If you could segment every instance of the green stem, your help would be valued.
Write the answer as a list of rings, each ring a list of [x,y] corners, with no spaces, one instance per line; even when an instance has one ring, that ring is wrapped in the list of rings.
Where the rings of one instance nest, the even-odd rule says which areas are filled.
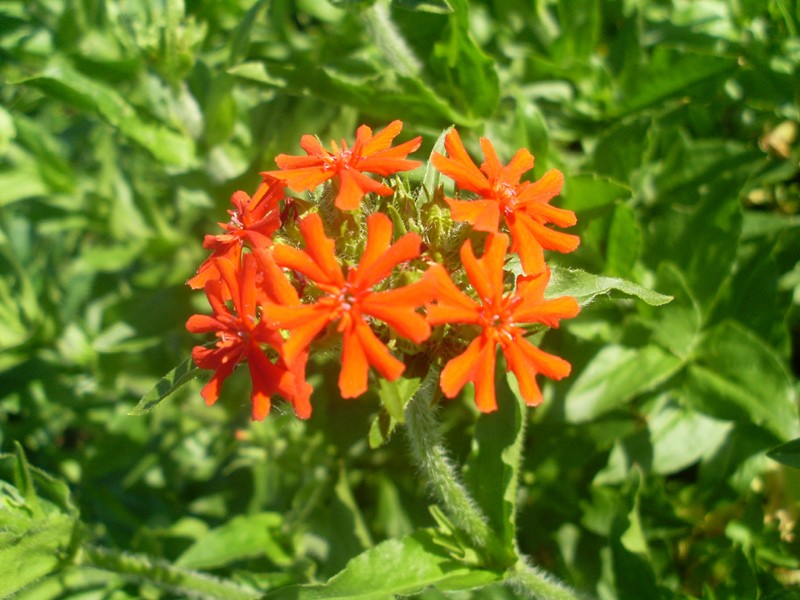
[[[432,366],[416,393],[406,407],[406,427],[414,459],[435,497],[453,523],[470,537],[477,549],[481,550],[490,562],[507,567],[513,565],[507,572],[505,580],[522,598],[552,600],[579,600],[579,595],[547,573],[529,564],[522,558],[510,558],[510,552],[490,527],[486,518],[460,479],[456,469],[443,443],[432,405],[437,392],[440,369]]]
[[[421,72],[422,67],[419,61],[392,21],[388,4],[382,0],[374,3],[372,7],[363,13],[374,42],[392,67],[400,74],[411,77],[416,76]]]
[[[454,524],[467,534],[478,548],[486,549],[496,538],[488,525],[487,520],[460,480],[441,438],[431,404],[438,390],[439,369],[432,366],[415,395],[406,407],[406,423],[413,456],[432,492]]]
[[[508,573],[505,583],[514,589],[519,596],[533,600],[581,600],[582,596],[565,585],[543,570],[529,564],[522,558],[515,567]]]
[[[146,582],[179,595],[211,599],[240,600],[251,600],[262,597],[262,593],[250,587],[202,573],[183,568],[142,555],[130,554],[96,546],[88,546],[83,549],[81,564],[116,573],[135,581]]]

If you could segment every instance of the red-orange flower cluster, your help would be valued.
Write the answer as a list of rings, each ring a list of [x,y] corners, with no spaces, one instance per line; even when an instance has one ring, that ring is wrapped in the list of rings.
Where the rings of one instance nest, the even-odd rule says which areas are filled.
[[[484,255],[478,260],[468,240],[460,251],[461,259],[471,286],[480,298],[477,302],[461,291],[439,265],[432,266],[430,272],[434,274],[436,304],[427,306],[427,319],[430,324],[465,323],[477,326],[480,331],[463,353],[448,362],[441,374],[441,388],[447,397],[455,397],[467,382],[474,383],[476,404],[481,411],[490,412],[497,408],[494,384],[496,349],[499,344],[506,360],[507,369],[513,371],[517,379],[523,399],[531,406],[541,403],[541,393],[534,376],[539,372],[553,379],[561,379],[570,373],[570,364],[562,359],[542,351],[525,339],[525,330],[519,326],[526,323],[538,323],[557,328],[560,319],[573,317],[579,313],[579,306],[573,297],[563,297],[551,300],[544,300],[544,291],[551,275],[547,268],[536,276],[518,276],[515,292],[504,294],[504,263],[509,239],[503,234],[490,236]]]
[[[266,172],[261,175],[280,178],[294,191],[312,190],[324,182],[336,178],[339,188],[334,205],[341,210],[354,210],[358,208],[364,195],[371,192],[384,196],[391,196],[395,190],[366,176],[364,172],[374,173],[385,177],[400,172],[414,169],[422,164],[418,161],[406,160],[407,155],[419,148],[421,141],[419,137],[392,148],[391,143],[402,130],[403,123],[396,119],[374,137],[371,129],[364,124],[357,129],[355,143],[351,149],[343,139],[340,146],[331,140],[332,152],[325,149],[316,137],[304,134],[299,145],[308,153],[306,157],[281,154],[275,158],[280,170]]]
[[[561,192],[564,177],[559,170],[549,170],[540,180],[520,183],[521,175],[533,168],[534,158],[526,149],[520,149],[506,166],[502,165],[490,141],[483,137],[480,142],[485,158],[479,170],[468,155],[457,131],[453,129],[445,138],[445,147],[448,157],[435,153],[431,161],[440,172],[452,178],[460,188],[478,194],[478,199],[466,201],[447,198],[453,220],[470,223],[475,230],[497,234],[501,215],[512,236],[512,251],[518,253],[524,271],[529,274],[539,273],[545,268],[543,249],[571,252],[577,248],[580,241],[577,236],[563,233],[546,227],[549,222],[561,227],[575,225],[576,219],[574,212],[550,206],[549,202]]]
[[[552,170],[536,182],[520,182],[521,175],[533,167],[533,157],[523,149],[504,167],[487,139],[480,139],[486,160],[479,168],[471,161],[455,129],[446,136],[447,156],[433,154],[433,165],[478,199],[447,199],[453,220],[469,222],[476,233],[460,247],[461,265],[444,266],[435,262],[424,222],[402,223],[407,233],[394,236],[400,214],[426,214],[418,210],[393,210],[391,220],[369,194],[386,197],[396,193],[389,184],[369,177],[364,172],[386,177],[422,164],[406,158],[422,143],[419,137],[394,147],[390,146],[403,128],[397,120],[374,136],[368,126],[359,126],[352,149],[343,141],[328,152],[313,136],[305,135],[300,142],[308,157],[278,155],[278,170],[263,172],[264,180],[252,198],[243,192],[233,194],[229,223],[220,223],[224,233],[205,237],[204,246],[213,252],[188,283],[205,291],[213,314],[192,316],[186,324],[191,333],[215,333],[215,344],[195,347],[192,354],[196,365],[215,372],[201,393],[209,405],[217,400],[223,382],[239,363],[246,362],[252,379],[252,417],[261,420],[269,411],[273,394],[290,402],[299,418],[311,415],[311,386],[306,382],[305,369],[317,338],[333,336],[341,337],[341,368],[338,385],[342,397],[356,397],[368,390],[370,368],[390,382],[402,376],[406,368],[405,352],[426,355],[432,364],[443,362],[439,354],[442,336],[429,343],[433,326],[453,329],[444,338],[461,345],[460,353],[443,365],[439,384],[446,397],[455,397],[467,382],[474,383],[477,407],[485,413],[496,409],[494,375],[498,345],[526,403],[536,405],[542,400],[536,374],[559,379],[570,373],[569,362],[538,349],[525,337],[531,324],[557,328],[560,320],[577,315],[579,308],[573,297],[543,298],[550,274],[543,257],[543,248],[567,252],[578,246],[578,237],[549,229],[548,224],[574,225],[575,213],[550,206],[549,201],[560,192],[562,175]],[[335,225],[354,224],[353,230],[325,233],[331,226],[312,205],[293,227],[281,227],[281,203],[286,200],[284,185],[296,191],[311,190],[326,182],[336,193],[335,207],[352,211],[365,203],[365,210]],[[504,266],[510,241],[500,227],[506,226],[525,273],[507,290]],[[485,251],[477,259],[472,246],[485,238]],[[466,279],[474,297],[454,283]]]

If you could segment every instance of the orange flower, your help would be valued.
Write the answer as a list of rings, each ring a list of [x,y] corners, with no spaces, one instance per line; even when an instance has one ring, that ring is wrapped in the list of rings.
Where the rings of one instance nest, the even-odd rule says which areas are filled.
[[[244,191],[236,191],[230,199],[235,209],[227,211],[232,219],[227,223],[217,223],[226,233],[205,236],[203,246],[213,252],[199,268],[196,275],[187,282],[194,289],[202,288],[208,280],[220,277],[215,268],[214,258],[227,258],[237,265],[241,261],[242,248],[246,245],[252,248],[271,244],[271,236],[280,226],[279,202],[284,198],[284,188],[274,178],[265,178],[251,199]]]
[[[218,339],[214,347],[196,346],[191,353],[197,367],[216,371],[201,393],[208,405],[216,403],[223,382],[241,361],[247,361],[252,381],[251,401],[253,420],[262,420],[270,411],[272,394],[279,394],[291,402],[297,415],[305,419],[312,413],[309,402],[310,388],[304,379],[305,358],[300,358],[291,370],[280,360],[274,364],[265,353],[261,345],[268,345],[280,351],[282,343],[280,333],[258,318],[259,297],[264,293],[258,286],[258,267],[255,255],[251,253],[244,256],[242,268],[227,258],[215,258],[211,266],[221,277],[209,279],[205,284],[205,290],[214,315],[192,315],[185,326],[192,333],[214,333]],[[232,301],[233,311],[224,303],[229,297]]]
[[[368,316],[386,323],[399,335],[420,344],[430,335],[430,326],[416,309],[432,298],[432,287],[426,279],[400,288],[384,291],[373,291],[373,287],[390,275],[397,264],[419,257],[421,238],[413,233],[407,233],[392,245],[392,223],[383,213],[376,213],[367,218],[367,242],[359,265],[348,269],[346,277],[335,256],[334,241],[325,235],[321,218],[315,213],[304,218],[299,226],[306,245],[305,251],[281,245],[273,246],[272,253],[277,264],[300,273],[314,283],[321,293],[315,303],[302,305],[283,305],[274,302],[265,306],[266,316],[274,326],[289,330],[289,337],[283,345],[283,357],[290,366],[296,358],[329,323],[338,322],[337,330],[343,335],[342,366],[339,381],[340,394],[346,398],[359,396],[366,391],[369,367],[373,366],[383,377],[391,381],[399,377],[405,369],[404,363],[396,358],[370,328]]]
[[[373,137],[372,130],[364,124],[357,129],[355,143],[351,150],[343,139],[340,148],[335,141],[331,141],[332,151],[327,151],[316,137],[309,135],[302,136],[300,145],[308,156],[291,156],[282,153],[275,158],[280,170],[262,173],[285,181],[290,188],[296,191],[311,190],[329,179],[337,178],[340,187],[334,204],[341,210],[352,210],[357,209],[363,196],[370,191],[385,196],[393,195],[394,190],[366,176],[364,172],[374,173],[385,177],[395,173],[414,169],[420,166],[421,162],[405,159],[408,154],[418,149],[421,143],[421,136],[392,148],[390,143],[401,132],[403,125],[401,121],[395,120]]]
[[[447,198],[453,220],[469,222],[475,230],[497,234],[501,214],[512,237],[511,251],[518,253],[525,273],[534,274],[545,269],[543,249],[571,252],[577,248],[580,240],[577,236],[556,231],[545,226],[550,223],[560,227],[567,227],[576,224],[575,212],[550,206],[549,201],[560,193],[563,183],[563,174],[557,170],[549,170],[540,180],[520,183],[522,174],[533,168],[534,158],[526,149],[519,150],[505,167],[501,164],[490,141],[485,138],[479,139],[485,159],[479,170],[469,156],[457,132],[454,128],[446,135],[445,146],[448,156],[434,153],[431,161],[439,171],[454,180],[461,189],[471,191],[479,196],[477,200],[465,201]]]
[[[522,396],[528,405],[538,405],[543,397],[534,377],[539,373],[554,379],[560,379],[570,374],[571,366],[565,360],[542,351],[524,338],[526,331],[517,325],[523,323],[538,323],[557,328],[560,319],[574,317],[580,310],[574,298],[568,296],[545,301],[543,294],[551,276],[548,269],[535,276],[518,276],[515,292],[503,296],[503,264],[508,246],[508,236],[498,233],[489,238],[485,252],[480,259],[476,258],[468,240],[461,249],[461,259],[468,278],[480,300],[477,302],[459,290],[441,265],[434,265],[427,271],[435,282],[436,305],[427,305],[427,319],[430,324],[459,323],[472,324],[482,328],[463,353],[448,362],[440,375],[440,387],[447,397],[454,398],[468,381],[474,383],[476,404],[481,412],[491,412],[497,408],[494,384],[496,355],[496,348],[499,343],[506,360],[507,370],[512,370],[516,376]]]

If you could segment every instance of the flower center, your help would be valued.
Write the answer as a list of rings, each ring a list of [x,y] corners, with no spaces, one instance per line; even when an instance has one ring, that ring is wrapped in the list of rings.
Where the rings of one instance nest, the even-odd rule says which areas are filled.
[[[494,192],[502,207],[504,213],[508,213],[513,211],[515,207],[517,199],[517,187],[504,182],[494,185]]]
[[[349,311],[358,303],[358,299],[356,295],[349,284],[345,284],[339,291],[335,298],[335,300],[341,310],[345,311]]]
[[[240,218],[239,210],[230,212],[231,218],[230,222],[235,228],[242,229],[244,228],[244,225]]]
[[[498,343],[505,344],[512,342],[515,336],[516,329],[511,313],[513,302],[507,302],[512,298],[504,298],[498,307],[497,304],[486,305],[481,315],[479,325],[486,330],[491,332],[490,334]]]

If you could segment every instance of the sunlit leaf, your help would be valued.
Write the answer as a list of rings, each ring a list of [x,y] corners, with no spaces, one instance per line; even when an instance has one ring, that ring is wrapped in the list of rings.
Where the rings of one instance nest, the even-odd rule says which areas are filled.
[[[675,51],[670,49],[657,48],[647,65],[640,68],[626,71],[617,101],[611,107],[610,112],[617,117],[639,110],[670,98],[691,93],[693,86],[715,86],[720,77],[731,72],[738,67],[735,58]]]
[[[195,366],[194,362],[190,356],[170,371],[146,394],[142,397],[135,407],[129,414],[135,416],[143,415],[149,412],[156,406],[180,387],[189,381],[199,376],[203,370]]]
[[[448,0],[393,0],[393,3],[404,9],[425,12],[444,14],[450,13],[453,9]]]
[[[546,296],[552,298],[566,295],[575,297],[582,307],[594,301],[598,296],[611,296],[613,292],[617,292],[640,299],[653,306],[660,306],[671,301],[672,297],[648,289],[628,281],[619,278],[594,275],[581,270],[553,267],[551,280],[546,292]]]
[[[63,562],[69,559],[73,539],[76,534],[78,515],[71,502],[67,486],[43,472],[30,466],[21,447],[17,445],[17,455],[0,455],[0,563],[3,575],[0,579],[0,596],[6,597],[59,568]]]
[[[693,360],[690,364],[684,390],[688,401],[697,409],[718,418],[734,420],[747,420],[773,433],[779,440],[788,441],[800,431],[798,420],[795,391],[780,359],[773,350],[742,326],[732,322],[725,322],[708,332],[693,352]]]
[[[642,348],[631,348],[609,344],[601,350],[584,369],[570,387],[565,400],[565,410],[568,419],[573,422],[581,422],[588,421],[608,412],[622,407],[638,395],[654,389],[678,371],[684,362],[680,359],[656,346],[646,346]]]
[[[778,445],[767,452],[767,456],[778,462],[795,468],[800,469],[800,438]]]
[[[409,594],[421,591],[429,586],[434,586],[443,591],[450,591],[475,588],[498,580],[500,575],[491,571],[470,567],[450,557],[433,542],[433,533],[421,529],[412,535],[397,539],[388,540],[367,551],[350,561],[344,569],[324,584],[316,585],[294,586],[278,590],[267,595],[269,599],[287,599],[306,600],[330,598],[349,598],[366,600],[391,599],[399,595]]]
[[[467,464],[466,479],[471,491],[489,520],[491,529],[500,535],[510,558],[515,556],[515,539],[519,476],[522,458],[527,408],[521,397],[504,387],[498,395],[498,411],[481,415],[476,426],[472,452]]]
[[[176,560],[176,565],[192,569],[214,569],[244,559],[264,556],[277,566],[286,566],[292,563],[292,558],[281,546],[275,537],[284,519],[278,513],[260,513],[236,517],[198,539]]]
[[[39,75],[19,80],[15,83],[36,87],[57,100],[95,114],[117,129],[124,135],[152,153],[155,158],[169,165],[189,167],[194,162],[194,144],[190,138],[160,124],[151,122],[141,117],[122,95],[110,87],[86,77],[66,64],[53,64]]]

